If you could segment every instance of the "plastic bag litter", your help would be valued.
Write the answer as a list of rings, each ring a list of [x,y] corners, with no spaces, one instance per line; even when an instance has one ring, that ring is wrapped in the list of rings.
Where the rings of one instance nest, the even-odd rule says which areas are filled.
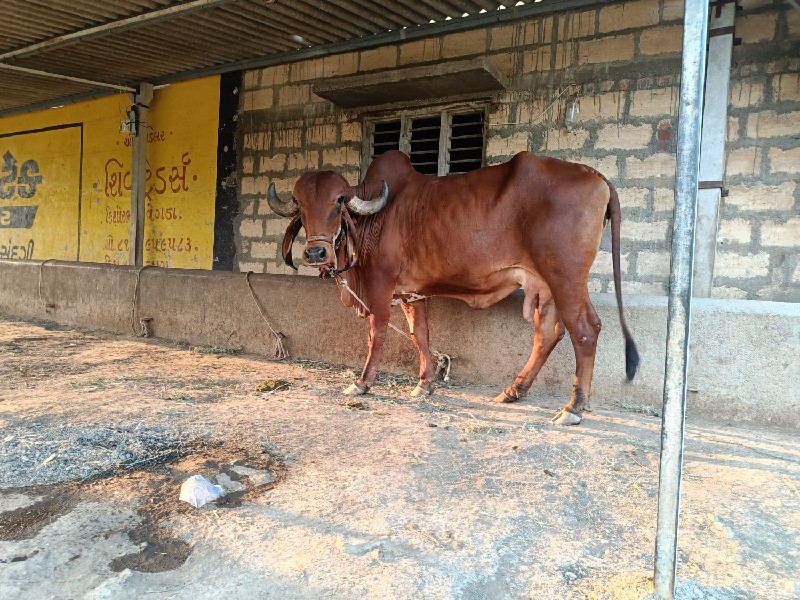
[[[188,478],[181,486],[179,499],[188,503],[194,507],[199,508],[206,504],[215,500],[226,494],[225,489],[220,486],[212,483],[201,475],[195,475]]]

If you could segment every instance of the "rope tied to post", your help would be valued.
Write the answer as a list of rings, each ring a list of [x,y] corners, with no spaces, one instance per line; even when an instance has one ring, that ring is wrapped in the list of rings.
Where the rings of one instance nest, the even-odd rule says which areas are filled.
[[[136,315],[138,310],[140,283],[142,271],[153,265],[144,265],[137,269],[135,276],[135,282],[133,296],[133,302],[131,312],[131,329],[134,335],[138,337],[148,338],[152,336],[150,324],[154,319],[151,317],[139,317],[138,326],[136,322]]]
[[[273,356],[276,360],[282,360],[289,357],[288,353],[285,349],[283,343],[284,334],[275,330],[270,324],[260,303],[257,298],[251,283],[250,278],[252,271],[248,271],[246,274],[245,279],[253,301],[258,309],[263,320],[276,340],[275,348]]]
[[[56,259],[47,259],[39,262],[38,285],[38,299],[46,314],[51,309],[55,308],[55,304],[51,302],[45,302],[42,291],[43,287],[43,269],[44,265],[48,263],[55,262]]]
[[[430,347],[430,352],[437,358],[437,364],[434,378],[438,377],[441,372],[443,375],[442,380],[446,382],[450,382],[451,357],[447,354],[438,351]],[[342,277],[338,273],[334,273],[334,277],[339,284],[363,307],[368,316],[371,312],[370,310],[356,293],[349,286],[346,279]],[[387,326],[413,343],[415,342],[412,337],[390,322]]]

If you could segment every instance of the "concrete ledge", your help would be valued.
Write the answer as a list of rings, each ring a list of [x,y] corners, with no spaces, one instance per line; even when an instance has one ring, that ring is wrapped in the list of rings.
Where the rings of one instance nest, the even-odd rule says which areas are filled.
[[[693,301],[687,412],[718,418],[728,423],[748,421],[800,428],[800,304],[704,299]],[[234,347],[271,356],[274,342],[251,297],[243,273],[196,271],[147,267],[140,273],[139,316],[152,317],[152,332],[157,337],[202,345]],[[131,267],[83,263],[0,260],[0,316],[48,319],[60,323],[132,335],[131,314],[137,269]],[[270,275],[251,275],[252,285],[273,327],[287,336],[285,344],[292,357],[314,359],[361,367],[366,356],[367,323],[340,304],[335,284],[311,278]],[[432,346],[453,356],[453,379],[506,387],[530,355],[533,327],[522,319],[522,299],[515,295],[485,311],[475,311],[462,302],[435,298],[430,304]],[[593,401],[596,407],[616,402],[661,406],[666,336],[666,298],[625,296],[625,313],[642,357],[641,369],[632,385],[624,382],[624,347],[613,294],[598,294],[591,297],[603,322],[594,377]],[[574,356],[568,337],[556,348],[533,387],[568,397],[574,372]],[[407,340],[390,332],[383,363],[386,371],[417,373],[417,353]],[[396,309],[393,319],[399,327],[406,328],[401,310]]]

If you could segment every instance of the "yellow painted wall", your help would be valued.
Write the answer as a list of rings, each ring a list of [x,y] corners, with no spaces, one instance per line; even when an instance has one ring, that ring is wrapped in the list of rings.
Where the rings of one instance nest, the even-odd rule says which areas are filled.
[[[130,215],[131,138],[118,132],[131,101],[130,95],[122,94],[53,109],[0,119],[0,257],[43,259],[53,258],[122,264],[127,264]],[[149,113],[144,263],[168,267],[208,269],[212,268],[219,92],[219,76],[175,84],[155,92]],[[27,168],[22,178],[22,166],[27,160]]]

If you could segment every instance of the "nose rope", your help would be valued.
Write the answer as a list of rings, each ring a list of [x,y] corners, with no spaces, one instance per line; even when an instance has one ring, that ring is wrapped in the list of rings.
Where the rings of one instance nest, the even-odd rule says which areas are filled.
[[[443,373],[443,381],[450,382],[451,357],[430,347],[430,351],[437,359],[437,364],[435,372],[434,379],[441,373]],[[334,277],[339,284],[348,291],[349,294],[363,307],[367,314],[372,313],[366,305],[349,286],[346,279],[342,277],[338,274],[334,274]],[[413,343],[414,339],[389,321],[388,326],[395,331]]]

